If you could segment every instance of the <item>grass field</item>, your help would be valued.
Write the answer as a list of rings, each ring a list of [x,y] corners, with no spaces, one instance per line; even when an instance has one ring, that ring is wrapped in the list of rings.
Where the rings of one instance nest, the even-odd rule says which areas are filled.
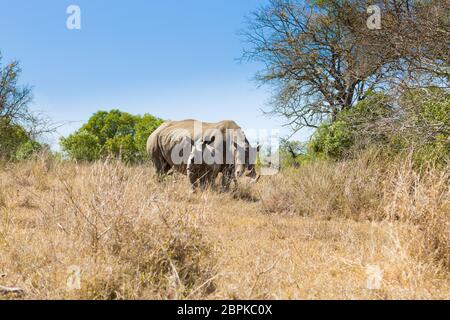
[[[0,294],[0,299],[20,298],[25,299],[343,299],[450,299],[450,199],[449,168],[428,170],[419,174],[414,171],[407,157],[398,160],[382,161],[372,153],[358,159],[340,163],[318,162],[262,179],[257,185],[242,184],[235,192],[223,193],[213,190],[191,194],[185,177],[176,175],[158,183],[150,166],[128,167],[116,162],[101,162],[89,165],[53,161],[45,159],[15,164],[3,164],[0,169],[0,286],[22,288],[23,294]]]

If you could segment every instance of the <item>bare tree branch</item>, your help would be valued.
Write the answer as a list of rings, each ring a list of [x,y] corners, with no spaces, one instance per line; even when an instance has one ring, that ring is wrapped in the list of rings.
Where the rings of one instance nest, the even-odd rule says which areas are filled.
[[[403,86],[407,87],[414,83],[426,86],[433,84],[447,85],[449,76],[449,51],[447,47],[449,40],[447,9],[449,5],[449,0],[419,1],[407,1],[383,0],[383,25],[381,30],[369,30],[366,25],[368,16],[366,10],[372,1],[359,0],[321,1],[320,5],[315,1],[285,0],[271,0],[269,4],[254,12],[248,20],[248,28],[242,33],[248,44],[242,58],[262,62],[265,67],[255,77],[263,84],[271,84],[275,89],[270,114],[280,115],[287,119],[287,124],[297,130],[303,127],[315,127],[326,119],[334,120],[340,111],[351,108],[359,101],[364,100],[369,92]]]

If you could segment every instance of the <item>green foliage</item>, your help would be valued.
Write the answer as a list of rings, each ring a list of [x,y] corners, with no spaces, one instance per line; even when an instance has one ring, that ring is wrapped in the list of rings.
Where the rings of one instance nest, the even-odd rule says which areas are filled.
[[[347,123],[341,120],[339,120],[332,123],[323,125],[318,128],[308,146],[308,153],[313,156],[319,158],[330,158],[335,159],[343,157],[353,144],[354,140],[352,133]]]
[[[22,127],[15,125],[11,125],[4,120],[0,119],[0,154],[2,158],[9,160],[14,156],[17,149],[21,144],[26,142],[28,139],[26,132],[24,131]]]
[[[326,123],[320,126],[316,131],[308,146],[308,154],[315,157],[322,158],[340,159],[349,155],[355,149],[363,149],[366,145],[381,144],[386,143],[387,138],[384,132],[378,130],[382,120],[388,118],[392,118],[393,108],[390,106],[388,97],[381,93],[377,93],[369,92],[367,98],[359,102],[352,108],[344,110],[338,115],[337,120],[331,123]]]
[[[4,64],[2,61],[2,55],[0,51],[0,160],[12,161],[29,159],[35,152],[39,151],[43,147],[37,142],[35,137],[39,136],[43,131],[50,132],[43,118],[35,114],[29,110],[29,105],[32,100],[32,89],[28,86],[21,86],[19,83],[19,78],[22,71],[18,62],[16,61]]]
[[[116,110],[109,111],[111,112],[100,111],[94,114],[82,128],[73,134],[66,138],[61,139],[61,144],[62,148],[71,159],[82,161],[94,161],[106,156],[112,156],[120,158],[127,163],[135,163],[146,159],[146,141],[149,136],[163,121],[150,115],[138,116]]]
[[[382,93],[378,93],[368,92],[366,99],[359,102],[352,108],[343,111],[339,114],[339,118],[350,124],[355,127],[362,126],[366,127],[377,123],[379,120],[391,117],[393,114],[393,108],[390,104],[390,100],[388,96]]]
[[[358,103],[352,108],[342,111],[334,122],[321,125],[316,131],[308,145],[307,155],[314,158],[339,159],[344,158],[369,147],[381,148],[391,154],[413,149],[413,158],[418,167],[428,162],[443,163],[447,162],[450,158],[450,95],[440,88],[429,88],[410,92],[402,96],[395,108],[391,104],[388,96],[382,93],[370,93],[366,99]]]
[[[99,159],[100,155],[100,147],[99,138],[93,134],[85,130],[81,130],[65,138],[61,138],[60,144],[62,148],[68,155],[71,159],[75,159],[79,161],[94,161]]]
[[[280,164],[282,168],[292,167],[296,167],[300,166],[301,159],[305,152],[304,144],[299,141],[292,141],[285,139],[281,139],[279,148]]]
[[[29,140],[24,143],[23,143],[17,148],[15,158],[19,161],[27,160],[32,158],[35,154],[41,150],[42,150],[42,146],[41,144],[37,142],[32,140]]]
[[[0,118],[0,158],[8,161],[15,160],[24,160],[29,158],[34,152],[39,150],[42,147],[39,143],[31,139],[26,131],[19,125],[8,123],[5,118]]]
[[[402,97],[401,103],[405,111],[406,125],[408,129],[403,135],[396,138],[399,144],[415,149],[413,157],[416,164],[419,165],[426,162],[433,162],[437,164],[449,162],[450,158],[450,94],[444,90],[439,88],[432,87],[425,89],[415,90]]]
[[[125,135],[115,136],[107,140],[104,146],[104,153],[115,156],[120,157],[124,162],[128,163],[137,161],[142,160],[144,155],[141,156],[135,144],[134,138],[131,134]]]
[[[314,160],[332,159],[337,160],[351,156],[353,152],[375,145],[384,145],[391,142],[392,138],[385,132],[379,129],[385,119],[392,119],[394,111],[387,96],[381,93],[377,93],[369,92],[367,98],[361,101],[353,107],[345,110],[339,113],[337,119],[333,122],[328,122],[321,125],[317,129],[312,138],[306,147],[306,152],[299,152],[297,156],[292,161],[292,152],[285,153],[293,147],[292,142],[282,143],[280,150],[280,154],[285,166],[298,166]]]
[[[434,87],[425,89],[415,90],[403,96],[401,102],[410,117],[414,119],[417,123],[417,125],[423,124],[436,127],[441,130],[441,134],[449,135],[450,127],[450,94],[442,89]]]
[[[142,155],[146,155],[146,146],[148,137],[163,123],[163,121],[149,114],[145,114],[136,122],[135,129],[135,133],[134,140],[137,151]]]

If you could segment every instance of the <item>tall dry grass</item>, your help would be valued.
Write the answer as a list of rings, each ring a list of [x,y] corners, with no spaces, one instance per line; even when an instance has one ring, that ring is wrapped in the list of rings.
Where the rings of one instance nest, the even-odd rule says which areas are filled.
[[[8,275],[8,281],[25,288],[30,298],[130,299],[149,298],[195,298],[213,289],[211,278],[215,275],[212,248],[202,232],[203,217],[200,207],[187,205],[179,201],[179,188],[167,182],[164,188],[157,184],[146,168],[130,168],[116,162],[97,163],[93,165],[78,165],[71,163],[53,163],[50,169],[38,162],[10,165],[1,173],[0,196],[1,201],[0,246],[0,271]],[[71,271],[81,269],[81,288],[70,289],[67,284]]]
[[[419,173],[414,170],[409,157],[386,159],[375,153],[365,153],[356,159],[343,162],[315,162],[297,169],[284,170],[278,176],[264,177],[258,185],[241,184],[234,192],[224,193],[212,190],[191,194],[185,177],[176,175],[159,182],[147,166],[129,166],[113,161],[84,164],[61,162],[46,158],[21,163],[0,165],[0,285],[24,288],[24,296],[0,294],[0,298],[69,299],[199,299],[207,298],[242,299],[356,299],[371,299],[450,298],[449,248],[450,226],[450,211],[449,168],[429,168]],[[367,268],[378,267],[384,272],[381,287],[375,290],[366,289]],[[80,288],[73,285],[74,276],[79,270]]]
[[[450,268],[450,164],[443,168],[429,166],[419,172],[414,169],[414,164],[411,156],[406,154],[394,159],[387,159],[381,154],[370,150],[355,159],[342,162],[316,161],[297,170],[287,169],[280,175],[266,179],[265,184],[259,186],[265,209],[268,213],[282,212],[312,217],[320,217],[327,219],[343,217],[361,221],[399,221],[410,226],[421,235],[421,241],[417,245],[417,251]]]

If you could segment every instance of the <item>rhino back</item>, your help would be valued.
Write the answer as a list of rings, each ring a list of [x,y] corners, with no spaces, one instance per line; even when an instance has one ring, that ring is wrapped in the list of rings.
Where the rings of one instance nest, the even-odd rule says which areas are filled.
[[[242,130],[233,120],[226,120],[216,123],[200,122],[193,119],[187,119],[189,120],[173,121],[167,121],[156,130],[149,138],[147,144],[147,150],[150,158],[167,162],[170,166],[175,167],[180,171],[184,171],[188,160],[189,155],[183,153],[183,164],[180,166],[175,166],[172,156],[175,148],[177,152],[184,147],[184,150],[190,150],[190,143],[199,139],[205,139],[208,135],[209,139],[215,132],[219,131],[222,135],[222,140],[219,139],[215,141],[216,148],[221,144],[225,146],[224,140],[226,136],[226,130]],[[195,125],[199,126],[201,124],[201,131],[195,128]]]

